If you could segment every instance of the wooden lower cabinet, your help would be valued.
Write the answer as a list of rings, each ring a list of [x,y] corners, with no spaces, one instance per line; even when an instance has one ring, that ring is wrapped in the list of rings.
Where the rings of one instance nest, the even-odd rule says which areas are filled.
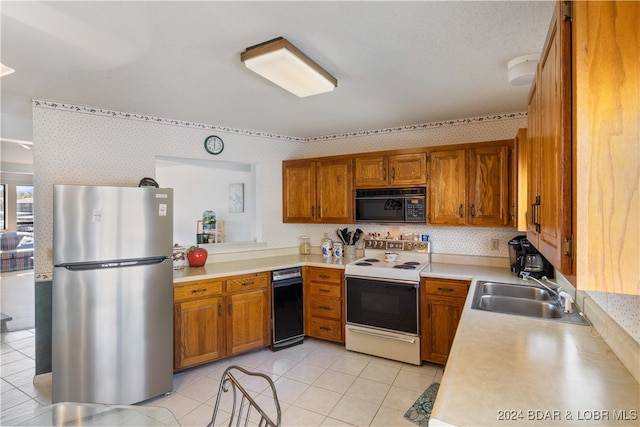
[[[219,315],[224,299],[220,297],[203,298],[174,304],[174,335],[176,339],[174,345],[174,368],[179,369],[204,363],[220,358],[224,355],[223,328],[222,319]]]
[[[267,289],[262,289],[233,295],[227,297],[228,316],[227,321],[227,356],[235,355],[258,348],[264,347],[269,345],[269,322],[270,316],[267,295]]]
[[[344,341],[344,271],[340,269],[313,267],[305,267],[305,286],[304,290],[305,296],[305,335],[313,337],[343,343]]]
[[[225,357],[268,346],[270,342],[270,333],[269,274],[265,272],[219,279],[201,280],[174,285],[174,370],[179,370],[203,364]]]
[[[421,311],[421,360],[442,364],[446,363],[461,315],[469,288],[471,282],[458,280],[423,278],[421,282],[420,303]]]

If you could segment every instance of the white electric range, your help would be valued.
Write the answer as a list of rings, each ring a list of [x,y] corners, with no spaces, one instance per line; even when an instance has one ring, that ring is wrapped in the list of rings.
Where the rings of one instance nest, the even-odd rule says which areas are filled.
[[[409,363],[420,365],[419,295],[420,273],[431,263],[431,249],[430,242],[424,242],[393,240],[365,240],[365,257],[345,265],[346,299],[346,318],[345,345],[347,349]],[[385,256],[387,252],[397,253],[398,257],[395,261],[386,261]]]

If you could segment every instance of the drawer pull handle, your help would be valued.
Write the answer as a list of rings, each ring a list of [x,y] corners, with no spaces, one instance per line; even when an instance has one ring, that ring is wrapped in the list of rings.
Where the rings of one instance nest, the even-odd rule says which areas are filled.
[[[317,289],[320,291],[318,292],[323,292],[328,293],[332,291],[328,289],[319,288],[321,289]]]
[[[318,328],[321,330],[330,331],[331,331],[331,328],[330,327],[322,326]]]
[[[455,290],[452,288],[444,288],[438,287],[437,290],[443,292],[452,292]]]
[[[332,276],[321,274],[318,276],[323,279],[330,279],[331,277]]]
[[[329,310],[333,309],[329,306],[318,306],[319,309]]]
[[[203,288],[201,289],[197,289],[191,290],[191,294],[195,294],[205,292],[207,291],[207,288]]]
[[[242,286],[249,286],[254,284],[256,282],[254,281],[250,281],[242,283],[241,287]]]

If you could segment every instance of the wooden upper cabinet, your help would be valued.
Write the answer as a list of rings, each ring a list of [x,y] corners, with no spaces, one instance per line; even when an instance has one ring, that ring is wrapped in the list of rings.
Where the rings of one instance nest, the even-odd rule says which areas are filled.
[[[315,222],[321,223],[340,224],[353,222],[353,206],[354,202],[352,162],[349,158],[345,160],[316,161],[316,197]]]
[[[413,154],[403,154],[391,156],[389,158],[390,174],[389,181],[390,185],[398,186],[415,185],[425,184],[426,180],[426,153],[415,153]]]
[[[505,140],[483,143],[469,144],[457,149],[448,148],[434,150],[429,153],[429,182],[428,225],[465,225],[498,227],[513,226],[515,219],[511,206],[515,202],[511,184],[513,166],[511,153],[513,149],[513,140]]]
[[[283,161],[283,222],[288,223],[310,223],[315,221],[315,205],[316,195],[315,191],[316,187],[315,182],[315,162],[304,158],[303,160]]]
[[[475,148],[468,150],[469,156],[469,199],[468,224],[482,226],[505,226],[510,224],[512,217],[509,196],[511,178],[509,164],[510,158],[508,146],[504,145]]]
[[[283,223],[353,223],[353,168],[351,159],[302,159],[304,160],[283,161]]]
[[[428,223],[434,225],[465,225],[466,181],[466,153],[464,149],[454,150],[453,149],[432,151],[429,156]]]
[[[532,232],[527,234],[529,241],[560,271],[567,276],[573,274],[572,249],[573,245],[572,212],[571,92],[571,28],[570,20],[564,18],[564,2],[558,2],[551,23],[538,67],[533,97],[535,111],[534,116],[529,116],[530,126],[535,134],[531,137],[536,163],[538,193],[529,196],[534,200],[532,206]]]
[[[388,156],[376,156],[374,157],[357,157],[355,160],[355,183],[356,187],[382,187],[388,184],[387,176],[388,164]]]
[[[409,153],[384,156],[368,156],[356,157],[355,162],[355,185],[360,188],[367,187],[403,186],[416,185],[425,185],[426,181],[426,157],[425,153]]]

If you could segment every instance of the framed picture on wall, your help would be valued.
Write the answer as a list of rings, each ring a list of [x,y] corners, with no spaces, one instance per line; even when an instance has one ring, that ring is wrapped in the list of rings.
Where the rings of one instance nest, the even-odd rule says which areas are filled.
[[[235,183],[233,184],[229,184],[229,213],[240,213],[244,212],[244,183]]]

